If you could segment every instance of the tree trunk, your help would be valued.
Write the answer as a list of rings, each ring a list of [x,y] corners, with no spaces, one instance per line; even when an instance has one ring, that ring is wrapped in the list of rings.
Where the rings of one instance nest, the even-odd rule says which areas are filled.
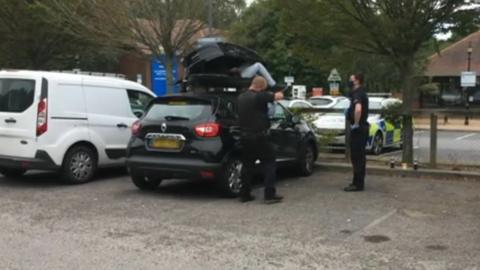
[[[413,164],[413,133],[412,114],[412,110],[414,91],[414,58],[409,57],[399,63],[400,74],[400,78],[402,83],[403,101],[402,116],[403,114],[403,132],[402,137],[403,141],[402,162],[404,163]]]
[[[165,52],[165,58],[164,62],[165,66],[167,83],[167,94],[172,94],[174,91],[174,81],[173,64],[173,60],[174,54]]]

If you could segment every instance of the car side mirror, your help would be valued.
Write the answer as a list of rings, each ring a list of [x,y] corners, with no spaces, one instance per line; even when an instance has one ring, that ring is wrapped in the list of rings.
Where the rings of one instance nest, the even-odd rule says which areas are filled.
[[[138,110],[134,112],[134,115],[138,118],[140,119],[141,118],[144,116],[144,112],[140,111],[139,112]]]
[[[293,124],[297,124],[301,123],[301,118],[299,116],[295,115],[293,116],[292,116],[291,120]]]

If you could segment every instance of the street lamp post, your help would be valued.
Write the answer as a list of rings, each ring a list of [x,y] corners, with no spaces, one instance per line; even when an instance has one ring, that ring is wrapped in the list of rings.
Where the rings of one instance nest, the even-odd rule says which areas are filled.
[[[469,125],[469,98],[468,89],[466,86],[464,90],[465,94],[465,104],[466,108],[465,123],[464,123],[465,125]],[[467,56],[468,54],[467,63],[467,71],[471,71],[471,56],[473,51],[472,44],[473,43],[469,42],[469,46],[467,50]]]

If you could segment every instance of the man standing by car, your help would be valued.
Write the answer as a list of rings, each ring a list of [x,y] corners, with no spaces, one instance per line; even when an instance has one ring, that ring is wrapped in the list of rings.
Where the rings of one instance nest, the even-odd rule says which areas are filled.
[[[241,94],[238,98],[239,118],[239,122],[241,130],[242,158],[243,165],[242,176],[242,187],[240,193],[240,201],[244,203],[255,199],[251,194],[251,183],[256,161],[260,159],[263,168],[265,188],[264,193],[264,199],[267,204],[280,202],[284,198],[277,195],[275,187],[276,175],[276,165],[274,149],[268,138],[268,132],[270,125],[268,114],[268,104],[277,100],[283,99],[283,92],[272,93],[265,91],[268,85],[266,79],[260,76],[255,76],[253,79],[248,91]]]
[[[349,86],[352,91],[350,95],[350,106],[346,113],[346,120],[350,122],[351,127],[350,138],[351,160],[353,168],[353,183],[343,189],[347,192],[360,191],[364,191],[364,180],[366,172],[366,146],[369,130],[369,124],[367,121],[369,111],[368,98],[363,87],[364,78],[363,74],[350,75]]]

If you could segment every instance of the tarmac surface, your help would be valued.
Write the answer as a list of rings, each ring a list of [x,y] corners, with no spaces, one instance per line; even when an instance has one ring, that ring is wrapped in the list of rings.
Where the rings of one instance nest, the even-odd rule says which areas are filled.
[[[119,172],[103,172],[95,182],[78,186],[66,186],[55,180],[58,176],[50,174],[31,174],[20,180],[0,179],[0,269],[250,269],[480,269],[480,183],[378,176],[368,175],[367,191],[359,193],[346,193],[341,190],[351,176],[345,173],[322,172],[317,170],[316,174],[307,178],[298,178],[293,175],[282,176],[277,188],[286,198],[282,204],[262,205],[260,186],[255,189],[256,201],[242,204],[235,200],[220,198],[209,183],[182,181],[165,182],[156,192],[141,192],[134,187],[127,176]]]

